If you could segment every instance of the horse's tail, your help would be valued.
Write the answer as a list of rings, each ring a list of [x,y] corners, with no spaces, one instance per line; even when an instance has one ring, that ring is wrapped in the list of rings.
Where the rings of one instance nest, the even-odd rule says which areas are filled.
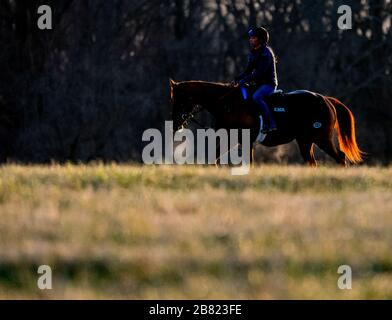
[[[341,150],[345,153],[347,158],[350,162],[354,164],[358,164],[362,162],[364,153],[359,148],[356,141],[355,120],[354,116],[350,109],[347,106],[337,99],[332,97],[326,97],[329,102],[335,107],[337,114],[337,121],[336,126],[338,139]]]

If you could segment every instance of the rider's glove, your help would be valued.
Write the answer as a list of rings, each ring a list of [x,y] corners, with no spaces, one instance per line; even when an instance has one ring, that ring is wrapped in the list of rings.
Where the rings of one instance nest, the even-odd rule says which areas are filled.
[[[239,81],[239,85],[242,86],[244,86],[246,83],[247,82],[243,79]]]

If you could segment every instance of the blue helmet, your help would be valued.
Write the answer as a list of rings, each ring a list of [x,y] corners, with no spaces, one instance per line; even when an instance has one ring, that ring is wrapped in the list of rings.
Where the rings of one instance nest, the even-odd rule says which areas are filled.
[[[269,33],[265,28],[261,27],[251,27],[248,32],[248,36],[251,37],[257,37],[261,43],[266,44],[268,44],[269,40]]]

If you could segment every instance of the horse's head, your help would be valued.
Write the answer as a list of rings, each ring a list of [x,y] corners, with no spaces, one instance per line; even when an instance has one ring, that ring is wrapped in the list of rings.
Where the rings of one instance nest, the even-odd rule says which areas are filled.
[[[171,101],[173,109],[172,113],[173,125],[176,131],[186,126],[189,120],[197,113],[202,110],[206,110],[215,115],[217,112],[227,100],[233,98],[229,95],[237,90],[240,97],[240,93],[239,89],[234,88],[228,84],[200,81],[193,81],[175,82],[174,80],[170,80]]]
[[[197,104],[188,87],[187,88],[187,83],[176,82],[171,79],[170,82],[170,95],[172,107],[172,114],[173,126],[175,131],[179,130],[184,127],[187,123],[192,112]]]

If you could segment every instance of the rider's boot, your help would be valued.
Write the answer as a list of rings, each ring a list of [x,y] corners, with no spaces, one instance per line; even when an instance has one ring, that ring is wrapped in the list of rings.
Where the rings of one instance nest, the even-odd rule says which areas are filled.
[[[277,129],[277,127],[276,123],[273,118],[267,104],[263,101],[258,101],[259,106],[259,110],[260,110],[263,117],[263,124],[262,133],[267,133],[278,130]]]
[[[273,115],[269,115],[269,118],[267,122],[266,121],[266,126],[264,126],[263,131],[263,133],[267,133],[278,130],[277,129],[277,126],[275,121],[272,116]]]

